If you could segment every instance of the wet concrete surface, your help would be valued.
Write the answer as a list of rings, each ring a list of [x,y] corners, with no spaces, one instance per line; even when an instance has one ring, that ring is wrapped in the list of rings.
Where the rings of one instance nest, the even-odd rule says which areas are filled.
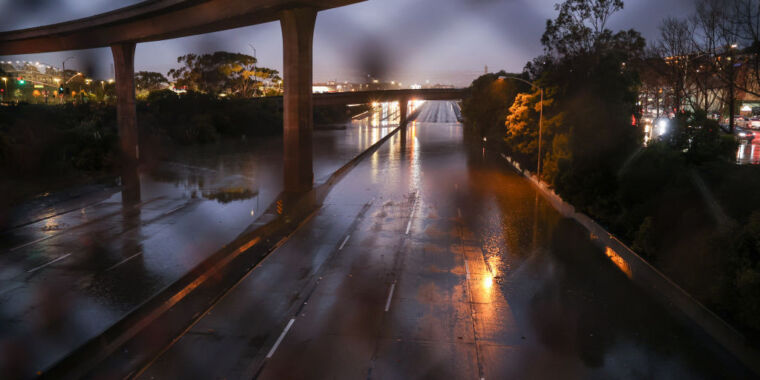
[[[499,156],[463,141],[461,124],[455,122],[452,102],[426,102],[416,121],[387,141],[378,151],[366,158],[332,189],[320,211],[239,283],[176,342],[138,373],[138,378],[379,379],[556,379],[675,379],[750,378],[744,368],[711,341],[676,319],[635,285],[593,244],[584,228],[558,214],[522,176],[510,169]]]
[[[0,370],[1,378],[25,377],[46,368],[89,339],[100,333],[232,240],[258,218],[282,190],[282,138],[262,138],[241,142],[230,142],[182,149],[178,154],[141,174],[140,191],[142,202],[132,206],[123,205],[118,186],[90,185],[41,198],[17,207],[7,229],[0,231]],[[397,106],[384,104],[367,117],[353,122],[344,129],[314,130],[314,175],[316,184],[326,180],[329,175],[395,128]]]
[[[760,164],[760,138],[757,138],[750,142],[742,141],[739,145],[737,149],[736,164],[750,164],[755,165]]]

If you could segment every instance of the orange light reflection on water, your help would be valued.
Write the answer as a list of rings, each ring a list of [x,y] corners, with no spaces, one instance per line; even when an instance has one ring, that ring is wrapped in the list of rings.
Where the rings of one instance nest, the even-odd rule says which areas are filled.
[[[632,272],[627,262],[610,247],[606,247],[605,253],[607,256],[629,279],[632,278]]]

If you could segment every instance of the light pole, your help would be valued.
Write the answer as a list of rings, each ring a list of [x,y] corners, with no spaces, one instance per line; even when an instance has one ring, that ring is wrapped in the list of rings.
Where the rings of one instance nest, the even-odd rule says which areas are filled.
[[[253,74],[254,72],[254,96],[255,98],[257,88],[256,87],[256,77],[257,79],[256,69],[257,57],[256,59],[257,54],[256,49],[253,45],[249,43],[249,45],[253,51],[254,55]]]
[[[66,80],[65,75],[65,65],[66,61],[76,58],[72,56],[73,57],[69,57],[64,60],[63,59],[62,66],[62,77],[64,81]]]
[[[74,75],[65,82],[64,84],[67,84],[76,77],[84,74],[80,73],[82,72],[78,72],[78,73]]]
[[[65,77],[65,65],[66,61],[76,58],[72,56],[67,58],[62,61],[62,67],[61,76],[65,86],[68,82]],[[61,101],[62,103],[65,97],[65,94],[62,94],[61,99]]]
[[[499,80],[510,79],[516,80],[527,84],[534,88],[540,89],[540,110],[539,121],[538,144],[538,149],[537,170],[536,168],[538,182],[540,182],[541,178],[542,136],[543,107],[544,92],[543,88],[536,85],[534,83],[518,77],[514,77],[510,76],[500,75],[498,78]]]

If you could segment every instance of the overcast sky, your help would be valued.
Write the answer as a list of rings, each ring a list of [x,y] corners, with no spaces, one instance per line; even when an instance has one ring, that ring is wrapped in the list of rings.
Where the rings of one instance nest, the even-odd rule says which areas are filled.
[[[483,72],[487,64],[490,71],[504,70],[519,72],[527,61],[541,53],[540,38],[547,19],[555,17],[554,4],[561,0],[369,0],[365,2],[320,13],[317,20],[314,45],[314,81],[339,80],[361,80],[369,74],[411,84],[425,81],[465,85]],[[281,32],[278,22],[166,41],[139,44],[136,53],[136,70],[158,71],[164,73],[177,66],[176,57],[190,52],[199,53],[223,50],[253,54],[251,44],[255,49],[261,65],[282,70]],[[139,2],[139,0],[0,0],[0,30],[10,30],[43,25],[88,16]],[[695,0],[625,0],[625,9],[612,18],[609,25],[612,30],[635,28],[649,40],[657,39],[659,21],[668,16],[685,17],[693,12]],[[67,57],[74,56],[66,65],[99,77],[112,77],[110,50],[106,48],[83,51],[0,57],[0,60],[23,60],[38,61],[57,66]]]

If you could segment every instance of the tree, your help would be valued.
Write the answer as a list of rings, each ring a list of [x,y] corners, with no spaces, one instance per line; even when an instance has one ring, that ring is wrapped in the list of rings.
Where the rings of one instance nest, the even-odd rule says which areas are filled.
[[[140,71],[135,74],[135,85],[138,90],[151,91],[157,90],[163,88],[165,84],[168,84],[168,80],[162,73],[144,71]]]
[[[647,113],[654,105],[655,113],[655,117],[659,117],[664,107],[664,90],[668,84],[667,78],[664,74],[668,69],[665,62],[660,58],[658,53],[651,48],[645,53],[646,55],[638,69],[641,85],[640,91],[642,100],[642,110]]]
[[[279,78],[276,70],[256,66],[257,61],[254,57],[243,54],[218,51],[211,54],[205,54],[201,55],[189,54],[179,57],[177,62],[184,66],[170,70],[168,74],[176,81],[176,86],[182,87],[215,95],[223,93],[229,95],[239,97],[249,97],[254,95],[257,85],[257,78]]]
[[[510,108],[506,121],[507,132],[505,140],[513,152],[529,157],[536,157],[538,148],[538,122],[540,106],[540,91],[535,91],[532,93],[524,93],[518,94],[514,102]]]
[[[726,7],[725,1],[711,0],[700,0],[697,4],[697,11],[692,20],[694,27],[694,45],[704,63],[705,71],[706,80],[719,82],[717,86],[720,91],[714,93],[724,104],[724,111],[729,117],[729,129],[733,132],[734,124],[735,105],[738,89],[751,93],[752,86],[746,82],[750,78],[746,59],[752,55],[737,55],[739,29],[743,18],[735,14],[737,8],[730,6]],[[735,6],[737,1],[730,0]],[[695,76],[698,80],[700,76]]]
[[[695,51],[692,38],[692,31],[689,25],[685,20],[669,17],[664,20],[660,27],[660,40],[656,46],[656,50],[659,54],[661,59],[667,64],[663,67],[666,69],[663,74],[669,83],[672,93],[673,98],[671,106],[677,114],[683,109],[684,99],[688,98],[686,82],[687,74],[689,65]]]
[[[500,80],[499,75],[521,77],[519,74],[509,74],[502,72],[485,74],[473,81],[470,88],[470,96],[462,101],[462,113],[465,119],[465,125],[469,133],[478,138],[492,136],[502,138],[504,134],[503,124],[509,107],[514,101],[518,93],[529,88],[526,84],[513,80]]]
[[[714,0],[707,3],[719,11],[724,20],[721,24],[721,31],[727,47],[731,48],[730,52],[734,54],[738,52],[734,49],[741,49],[742,61],[733,63],[732,67],[740,67],[737,89],[760,97],[760,3],[755,0],[727,0],[720,2]]]
[[[513,155],[525,165],[533,170],[537,166],[538,150],[539,116],[541,109],[541,97],[540,90],[535,90],[530,93],[521,93],[517,95],[514,102],[510,108],[505,122],[506,130],[505,142]],[[562,115],[550,111],[553,103],[552,91],[546,91],[543,104],[545,116],[543,123],[544,151],[542,160],[545,167],[545,159],[548,151],[545,147],[552,145],[552,140],[562,126]]]
[[[559,10],[559,14],[555,20],[547,20],[546,29],[541,39],[547,53],[559,56],[569,56],[591,52],[602,34],[606,32],[606,24],[612,14],[622,9],[624,5],[622,0],[567,0],[560,4],[555,5],[555,10]]]
[[[628,157],[641,146],[641,131],[631,124],[632,117],[639,112],[637,105],[640,82],[638,70],[643,64],[645,41],[638,32],[631,30],[613,32],[605,27],[611,15],[623,8],[623,2],[612,0],[567,0],[555,8],[560,12],[556,19],[548,21],[546,31],[542,38],[545,54],[526,66],[526,70],[545,91],[543,145],[545,153],[543,177],[566,199],[581,209],[591,210],[595,215],[613,215],[615,211],[616,178],[618,172]],[[531,151],[537,128],[533,107],[535,94],[519,97],[508,120],[509,139],[520,140],[518,146]]]

